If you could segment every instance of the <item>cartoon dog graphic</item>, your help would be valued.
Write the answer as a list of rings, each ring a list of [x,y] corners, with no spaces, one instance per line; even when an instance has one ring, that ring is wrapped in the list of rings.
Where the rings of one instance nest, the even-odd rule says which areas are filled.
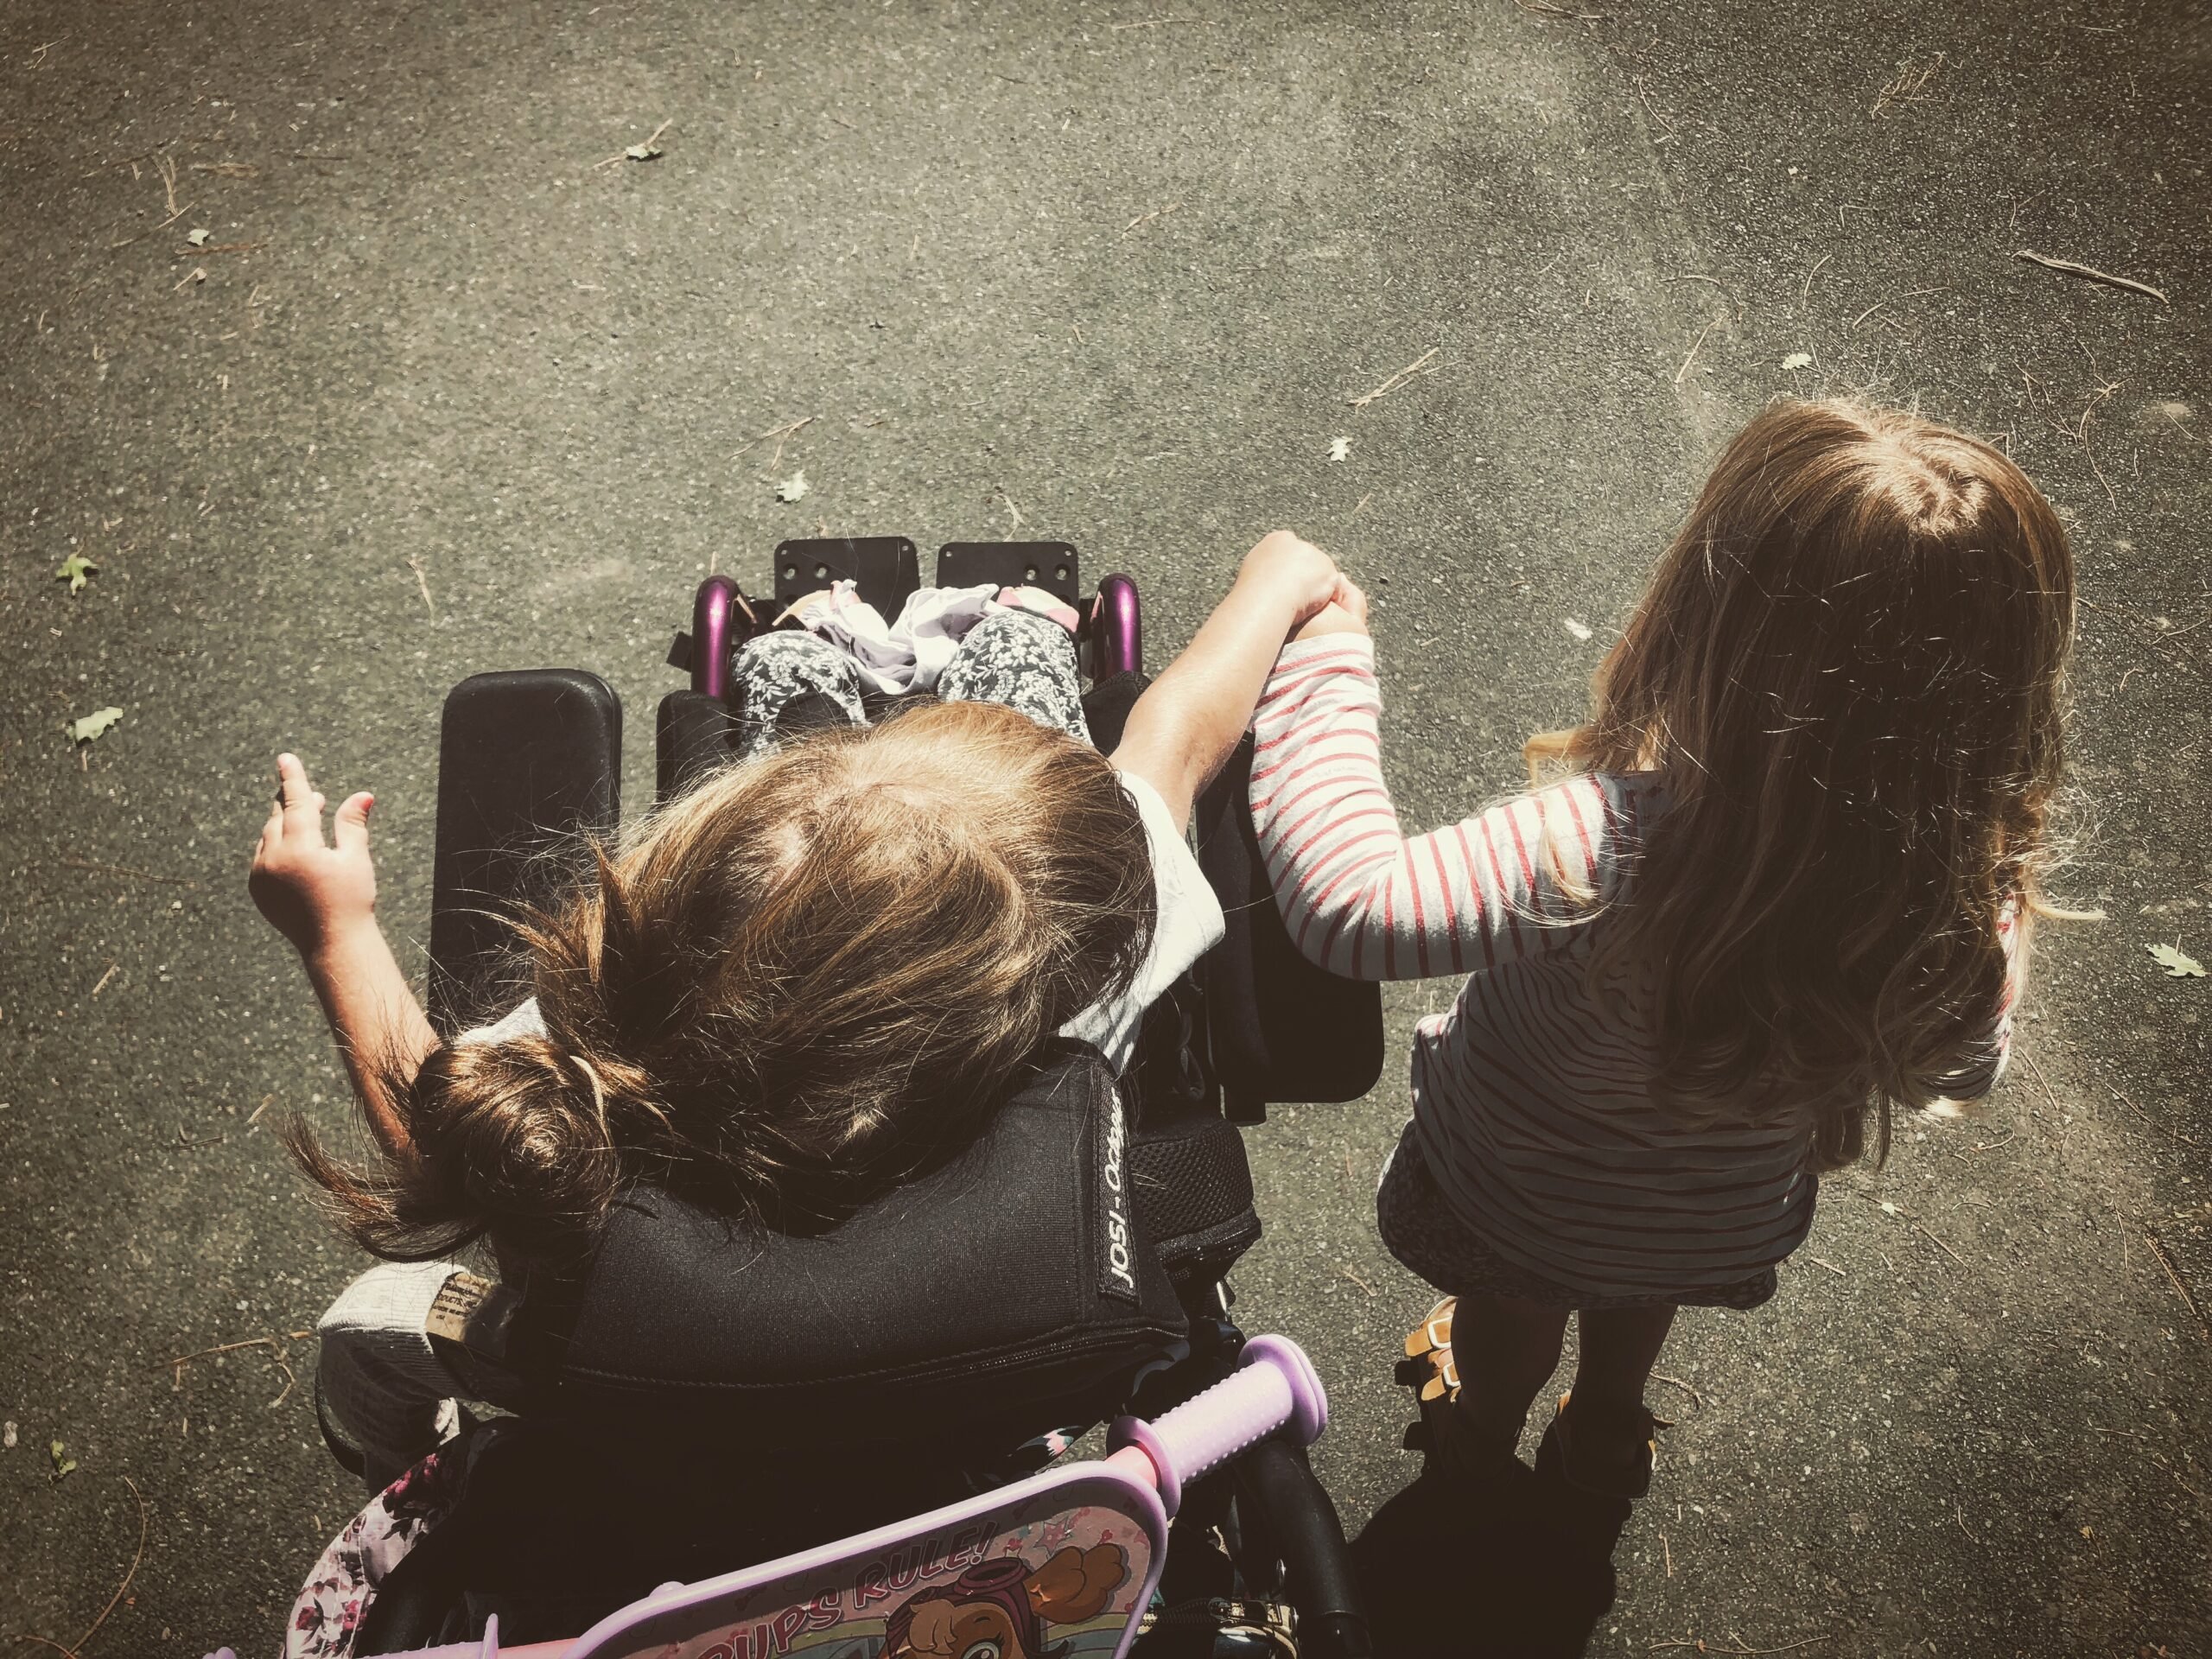
[[[1086,1550],[1065,1547],[1033,1570],[1019,1560],[1001,1560],[969,1568],[952,1582],[920,1592],[892,1614],[886,1626],[885,1659],[1056,1659],[1065,1648],[1043,1644],[1046,1625],[1078,1624],[1097,1616],[1128,1575],[1128,1558],[1121,1545],[1103,1542]]]

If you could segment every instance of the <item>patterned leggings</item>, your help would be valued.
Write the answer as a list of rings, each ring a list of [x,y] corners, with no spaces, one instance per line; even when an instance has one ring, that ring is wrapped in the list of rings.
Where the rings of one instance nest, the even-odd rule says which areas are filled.
[[[1090,743],[1072,638],[1059,624],[1028,612],[1007,611],[988,614],[968,632],[935,688],[942,700],[993,702],[1014,708],[1042,725]],[[867,724],[859,669],[841,649],[808,632],[784,629],[757,637],[742,646],[734,663],[734,680],[742,694],[739,744],[748,759],[772,748],[781,738],[818,723],[839,721],[855,726]]]

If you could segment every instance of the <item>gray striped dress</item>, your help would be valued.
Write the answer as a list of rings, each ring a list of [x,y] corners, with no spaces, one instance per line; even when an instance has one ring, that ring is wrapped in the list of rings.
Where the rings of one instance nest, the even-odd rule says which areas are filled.
[[[1379,766],[1380,697],[1368,638],[1341,633],[1290,645],[1272,675],[1257,714],[1251,800],[1263,853],[1287,927],[1307,958],[1338,973],[1375,980],[1467,975],[1454,1006],[1416,1027],[1411,1066],[1414,1116],[1383,1179],[1378,1208],[1385,1241],[1414,1270],[1453,1293],[1516,1294],[1555,1306],[1589,1307],[1665,1301],[1750,1306],[1772,1294],[1775,1267],[1804,1239],[1815,1205],[1808,1116],[1687,1128],[1649,1098],[1652,1046],[1628,996],[1598,1003],[1586,983],[1588,958],[1625,877],[1641,822],[1664,808],[1652,776],[1587,773],[1418,836],[1403,836]],[[1955,1098],[1986,1093],[2002,1064],[2009,1035],[2010,990],[1988,1035],[1949,1082]]]

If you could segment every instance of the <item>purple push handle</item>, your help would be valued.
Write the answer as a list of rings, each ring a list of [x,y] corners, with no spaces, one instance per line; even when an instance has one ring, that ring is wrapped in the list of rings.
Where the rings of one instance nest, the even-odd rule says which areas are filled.
[[[691,690],[720,701],[728,699],[731,653],[745,625],[738,584],[729,577],[717,575],[706,578],[696,590],[692,628]]]
[[[1182,1485],[1284,1428],[1300,1446],[1312,1444],[1326,1427],[1326,1394],[1307,1357],[1295,1343],[1281,1337],[1262,1336],[1246,1344],[1237,1372],[1152,1422],[1125,1416],[1113,1424],[1109,1442],[1119,1456],[1127,1447],[1139,1450],[1151,1465],[1154,1485],[1170,1518],[1178,1512]]]
[[[1142,649],[1141,603],[1135,582],[1126,575],[1114,574],[1105,577],[1099,582],[1092,626],[1092,645],[1095,677],[1101,680],[1123,671],[1141,671]]]

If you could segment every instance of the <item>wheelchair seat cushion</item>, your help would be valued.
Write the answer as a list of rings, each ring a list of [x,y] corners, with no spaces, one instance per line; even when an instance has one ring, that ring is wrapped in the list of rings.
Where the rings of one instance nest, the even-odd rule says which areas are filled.
[[[568,1421],[619,1426],[639,1417],[751,1455],[899,1446],[905,1461],[918,1445],[950,1458],[1001,1451],[1052,1427],[1113,1414],[1139,1369],[1164,1354],[1185,1329],[1179,1301],[1141,1229],[1124,1119],[1114,1079],[1095,1049],[1059,1040],[1043,1069],[1012,1096],[974,1146],[824,1234],[797,1236],[747,1226],[655,1191],[639,1191],[616,1210],[577,1294],[566,1333],[546,1346],[544,1408]]]

